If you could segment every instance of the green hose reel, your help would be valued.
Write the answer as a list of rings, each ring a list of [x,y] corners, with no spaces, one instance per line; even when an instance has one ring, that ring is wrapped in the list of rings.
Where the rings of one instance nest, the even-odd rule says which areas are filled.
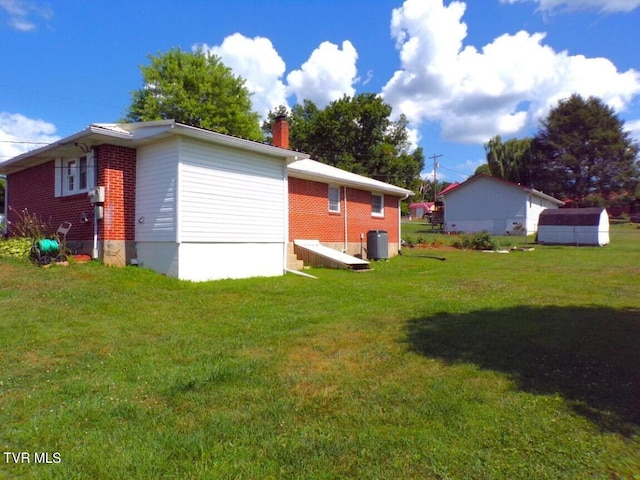
[[[41,239],[36,242],[36,244],[42,256],[43,255],[53,256],[57,255],[60,250],[60,245],[57,240],[53,239]]]

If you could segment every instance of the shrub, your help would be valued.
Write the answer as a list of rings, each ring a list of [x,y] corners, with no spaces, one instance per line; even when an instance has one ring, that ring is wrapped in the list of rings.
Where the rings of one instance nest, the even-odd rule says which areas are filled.
[[[10,238],[5,240],[0,240],[0,258],[19,258],[26,259],[30,256],[31,240],[27,238]]]
[[[491,239],[490,235],[485,232],[471,234],[463,233],[451,244],[456,248],[461,249],[484,250],[496,250],[500,247],[495,240]]]
[[[41,219],[37,214],[29,212],[27,208],[26,208],[19,212],[11,207],[9,208],[17,215],[18,219],[17,221],[11,223],[11,232],[15,237],[30,238],[35,240],[49,237],[47,233],[52,231],[52,227]]]

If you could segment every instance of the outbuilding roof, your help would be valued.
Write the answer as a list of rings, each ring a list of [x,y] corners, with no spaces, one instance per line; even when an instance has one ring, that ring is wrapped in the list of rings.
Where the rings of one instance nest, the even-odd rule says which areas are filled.
[[[415,203],[411,203],[409,206],[409,208],[421,208],[419,207],[426,208],[430,208],[435,204],[432,202],[419,202]]]
[[[442,191],[438,193],[438,197],[439,196],[445,195],[456,188],[461,185],[459,182],[454,182],[456,183],[453,183],[444,188]]]
[[[439,195],[444,196],[456,193],[468,185],[482,179],[486,179],[507,185],[511,187],[516,188],[533,195],[547,200],[560,206],[564,204],[564,202],[542,192],[526,186],[507,181],[501,178],[484,174],[480,174],[472,177],[452,188],[443,190]]]

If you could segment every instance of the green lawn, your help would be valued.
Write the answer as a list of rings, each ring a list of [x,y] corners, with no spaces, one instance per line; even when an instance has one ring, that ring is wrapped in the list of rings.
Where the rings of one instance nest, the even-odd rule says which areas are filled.
[[[374,271],[360,273],[323,269],[310,270],[317,280],[296,276],[191,284],[132,267],[121,269],[92,264],[44,269],[16,261],[0,261],[0,446],[0,478],[49,479],[279,479],[283,478],[442,479],[531,479],[640,478],[640,230],[629,225],[612,227],[612,244],[605,248],[537,246],[534,251],[493,254],[472,251],[405,249],[402,256],[374,263]],[[411,224],[405,234],[430,236],[425,225]],[[438,234],[430,243],[449,244],[447,236]]]

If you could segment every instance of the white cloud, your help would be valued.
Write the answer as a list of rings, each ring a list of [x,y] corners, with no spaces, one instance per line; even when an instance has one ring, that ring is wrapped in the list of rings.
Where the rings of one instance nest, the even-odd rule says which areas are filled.
[[[305,99],[310,99],[320,108],[344,95],[353,96],[355,92],[353,85],[358,81],[356,63],[358,56],[357,51],[349,40],[342,42],[342,50],[336,45],[330,42],[324,42],[313,51],[309,59],[302,65],[301,69],[290,72],[287,76],[288,92],[296,96],[298,104]]]
[[[638,120],[629,121],[625,122],[625,130],[628,131],[635,141],[640,143],[640,119]]]
[[[53,124],[37,119],[32,119],[18,113],[14,113],[0,112],[0,163],[13,157],[55,141],[59,140],[60,137],[55,135],[56,128]]]
[[[454,141],[481,144],[497,133],[506,137],[522,133],[542,118],[557,101],[576,92],[586,96],[595,95],[619,111],[624,110],[634,96],[640,94],[640,73],[636,71],[618,72],[614,64],[606,58],[587,58],[580,55],[572,56],[565,52],[557,52],[544,43],[545,34],[521,31],[513,35],[504,34],[478,50],[473,46],[463,46],[467,33],[466,25],[462,20],[466,6],[464,2],[454,1],[445,7],[442,0],[407,0],[401,8],[393,9],[391,32],[399,52],[402,69],[397,71],[383,88],[383,96],[394,108],[395,114],[404,113],[415,126],[427,122],[439,122],[444,139]]]
[[[287,105],[286,96],[286,89],[282,79],[286,67],[285,63],[278,53],[269,39],[262,37],[247,38],[238,32],[225,38],[220,46],[197,45],[204,51],[219,56],[224,64],[232,69],[235,75],[243,77],[246,81],[246,86],[252,93],[252,99],[253,109],[265,118],[269,110],[281,105]]]
[[[358,81],[356,65],[357,53],[350,41],[344,41],[341,49],[336,45],[325,41],[317,47],[300,69],[291,71],[286,77],[287,83],[282,80],[286,70],[285,63],[269,39],[261,37],[248,38],[238,32],[225,38],[220,46],[197,45],[193,48],[202,48],[205,52],[219,56],[224,64],[246,80],[246,86],[252,93],[253,109],[265,118],[269,110],[281,105],[288,106],[287,96],[295,96],[300,103],[305,99],[311,99],[319,108],[345,95],[355,94],[354,83]]]
[[[500,0],[501,3],[507,3],[512,4],[520,2],[535,2],[539,4],[539,10],[543,11],[552,12],[557,10],[564,11],[593,10],[597,10],[603,13],[627,13],[632,11],[640,6],[640,0]]]
[[[0,10],[4,10],[9,16],[9,25],[13,28],[20,31],[31,31],[37,28],[36,22],[32,19],[34,16],[46,20],[52,18],[52,11],[48,5],[24,0],[0,0]]]

